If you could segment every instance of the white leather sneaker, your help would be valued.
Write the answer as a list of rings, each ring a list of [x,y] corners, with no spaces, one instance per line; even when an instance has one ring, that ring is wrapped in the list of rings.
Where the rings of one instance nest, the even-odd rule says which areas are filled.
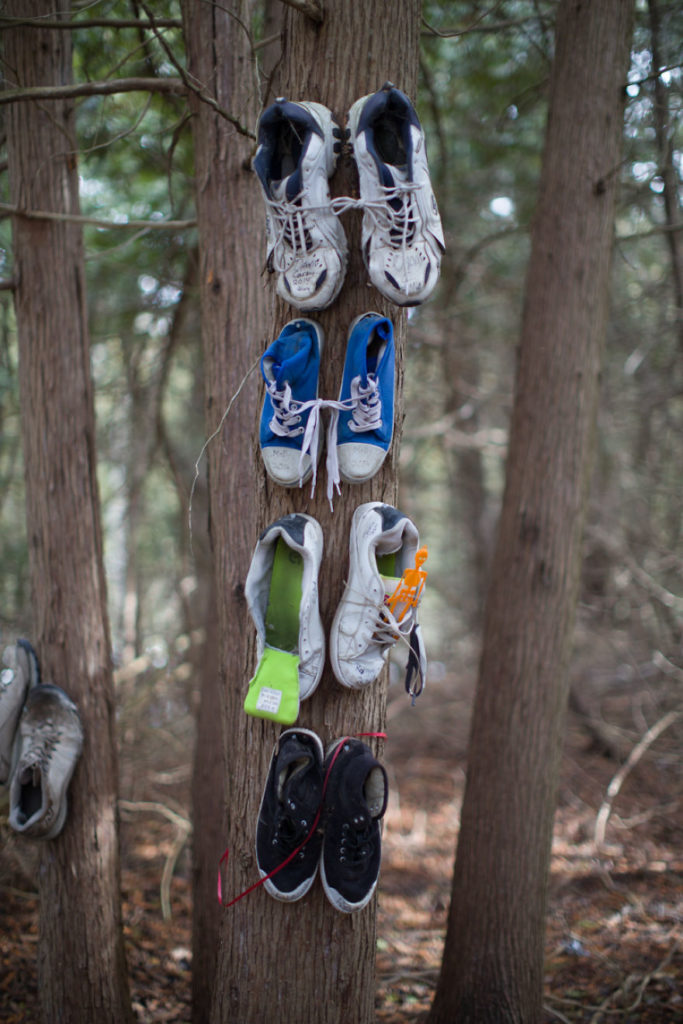
[[[430,295],[438,280],[444,239],[440,217],[431,184],[427,160],[424,134],[412,102],[389,82],[377,93],[361,98],[352,105],[348,117],[350,139],[359,175],[361,205],[363,209],[362,248],[371,281],[380,292],[399,306],[419,305]]]
[[[349,546],[350,557],[348,581],[333,621],[330,636],[330,657],[335,676],[342,685],[356,689],[374,683],[385,665],[391,650],[400,638],[409,646],[406,680],[406,689],[414,699],[422,691],[426,674],[426,660],[417,615],[426,573],[419,568],[426,557],[426,549],[420,550],[418,531],[410,519],[394,507],[380,502],[368,502],[359,506],[353,514]]]
[[[330,111],[322,104],[310,102],[292,102],[280,97],[261,114],[257,130],[258,147],[252,165],[260,181],[266,206],[267,269],[278,274],[277,292],[283,299],[302,311],[321,310],[330,305],[341,289],[347,265],[347,245],[344,230],[331,205],[328,181],[336,166],[335,136],[339,131]]]
[[[60,833],[65,823],[67,814],[67,789],[83,747],[83,729],[76,705],[61,688],[48,682],[36,686],[30,691],[19,722],[19,756],[11,775],[9,824],[16,831],[34,839],[52,839]]]

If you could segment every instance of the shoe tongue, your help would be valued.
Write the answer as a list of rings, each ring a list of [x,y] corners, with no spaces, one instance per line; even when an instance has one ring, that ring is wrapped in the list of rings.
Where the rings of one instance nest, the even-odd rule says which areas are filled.
[[[280,201],[285,200],[291,202],[301,193],[301,174],[299,168],[290,175],[278,181],[271,181],[270,189],[273,199]]]
[[[308,332],[303,330],[294,332],[278,339],[262,360],[263,373],[266,380],[273,379],[280,390],[288,380],[290,384],[302,376],[310,357],[312,342]]]
[[[381,182],[384,187],[390,189],[402,183],[410,181],[410,177],[408,165],[404,164],[399,166],[386,164],[382,164],[380,167]],[[395,199],[390,202],[400,202],[400,200]]]
[[[365,819],[362,827],[366,826],[370,821],[364,790],[365,786],[375,762],[369,753],[362,756],[356,757],[344,772],[342,790],[344,802],[352,810],[351,819],[358,816],[360,811]]]
[[[381,578],[384,588],[385,598],[388,599],[393,595],[400,581],[400,577],[397,577],[382,575]]]
[[[41,769],[39,763],[33,763],[25,766],[22,771],[19,778],[19,782],[21,786],[27,786],[29,785],[36,788],[40,785],[41,775]]]
[[[281,800],[286,798],[285,789],[301,803],[305,805],[315,798],[315,792],[321,788],[322,782],[322,771],[315,772],[313,762],[313,754],[310,748],[303,743],[290,739],[278,757],[278,795]]]

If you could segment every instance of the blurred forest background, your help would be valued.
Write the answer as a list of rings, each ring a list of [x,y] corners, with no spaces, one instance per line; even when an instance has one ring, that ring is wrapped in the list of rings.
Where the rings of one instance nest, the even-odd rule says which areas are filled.
[[[106,566],[120,733],[121,796],[124,819],[140,810],[163,821],[173,834],[163,864],[171,872],[190,830],[188,796],[199,666],[205,655],[211,560],[207,544],[203,378],[199,325],[192,141],[186,101],[172,93],[130,92],[76,99],[81,184]],[[421,615],[430,659],[429,688],[407,729],[439,728],[428,703],[437,700],[465,724],[478,658],[482,606],[504,478],[507,433],[530,228],[541,160],[556,3],[551,0],[425,1],[418,108],[427,137],[429,159],[448,244],[440,284],[430,303],[411,313],[405,371],[406,415],[401,455],[401,507],[413,517],[430,549],[428,590]],[[612,171],[620,180],[610,317],[601,393],[599,428],[573,664],[571,705],[583,732],[618,764],[662,717],[683,707],[683,247],[681,228],[683,7],[675,0],[638,0],[628,83],[623,164]],[[17,348],[11,292],[13,270],[10,219],[5,211],[0,224],[0,634],[3,644],[32,633],[17,376]],[[85,83],[120,77],[177,78],[185,60],[178,4],[167,0],[153,4],[161,40],[141,26],[105,27],[94,20],[145,17],[138,0],[74,4],[75,20],[93,23],[74,30],[74,81]],[[666,815],[680,823],[681,755],[672,737],[665,755],[679,790]],[[253,33],[257,56],[269,53],[268,13],[255,3]],[[609,718],[609,697],[628,693],[627,712]],[[7,203],[6,158],[0,152],[0,200]]]

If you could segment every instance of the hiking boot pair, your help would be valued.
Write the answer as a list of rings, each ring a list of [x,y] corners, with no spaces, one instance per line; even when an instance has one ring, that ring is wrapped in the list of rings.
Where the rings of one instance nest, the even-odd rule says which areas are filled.
[[[344,737],[332,743],[325,754],[321,740],[314,732],[304,729],[290,729],[282,733],[275,747],[260,806],[256,837],[257,864],[265,888],[271,896],[287,903],[303,898],[312,886],[319,866],[324,890],[331,904],[340,911],[348,913],[360,910],[368,904],[375,890],[380,869],[381,847],[380,820],[386,811],[388,788],[386,772],[365,744],[356,738]]]
[[[427,574],[420,567],[426,556],[426,549],[420,549],[418,531],[410,519],[398,510],[379,501],[361,504],[353,514],[349,544],[350,560],[348,580],[334,619],[330,635],[330,656],[335,677],[344,686],[355,689],[374,683],[387,661],[390,651],[400,638],[409,648],[405,687],[414,700],[422,690],[426,673],[426,658],[416,615]],[[257,631],[257,667],[244,704],[246,713],[292,725],[298,717],[299,703],[313,693],[321,679],[325,659],[325,640],[318,602],[318,579],[323,549],[323,533],[318,521],[305,513],[293,513],[278,520],[264,531],[256,546],[245,584],[245,598]]]
[[[342,287],[347,261],[347,240],[337,214],[353,207],[363,208],[362,251],[370,279],[379,291],[398,306],[420,305],[431,293],[439,276],[444,239],[440,218],[429,175],[424,133],[410,99],[388,82],[380,91],[357,100],[348,112],[348,133],[359,175],[360,201],[344,197],[331,200],[328,183],[341,150],[342,133],[326,106],[312,102],[292,102],[280,97],[261,114],[257,130],[258,148],[252,164],[261,184],[266,205],[267,269],[278,273],[277,291],[281,297],[302,311],[322,310],[332,303]]]
[[[39,664],[34,649],[28,641],[21,639],[5,649],[3,655],[4,668],[0,673],[0,783],[10,783],[10,806],[9,823],[14,830],[34,839],[52,839],[62,831],[67,815],[67,789],[82,748],[83,732],[78,709],[62,689],[50,683],[41,682]]]
[[[327,438],[328,500],[332,501],[335,487],[339,492],[339,482],[360,483],[371,479],[382,465],[392,441],[394,416],[394,377],[395,357],[392,321],[371,311],[355,319],[349,331],[342,379],[337,401],[318,398],[318,383],[323,336],[321,327],[311,320],[299,318],[288,323],[262,356],[261,367],[266,389],[260,424],[259,443],[266,470],[272,480],[284,487],[300,486],[312,476],[314,485],[323,442],[320,419],[323,407],[331,412]]]

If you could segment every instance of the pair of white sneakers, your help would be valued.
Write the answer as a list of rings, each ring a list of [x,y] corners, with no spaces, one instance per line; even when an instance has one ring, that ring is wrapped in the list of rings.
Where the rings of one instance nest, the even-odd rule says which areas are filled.
[[[363,209],[362,249],[370,280],[381,293],[401,307],[421,304],[430,294],[438,281],[444,235],[428,169],[424,132],[410,99],[388,82],[382,89],[355,102],[348,112],[348,132],[359,176],[360,199],[330,197],[328,181],[335,169],[342,142],[342,133],[328,108],[316,102],[292,102],[280,97],[261,114],[257,130],[258,147],[253,162],[266,202],[267,269],[278,273],[277,294],[303,312],[324,309],[332,303],[342,287],[347,263],[347,241],[338,214],[355,207]]]
[[[409,646],[405,686],[413,700],[421,693],[426,675],[426,658],[417,616],[426,574],[420,567],[426,556],[426,549],[420,549],[418,531],[410,518],[389,504],[368,501],[355,510],[350,531],[348,580],[331,627],[329,642],[330,659],[335,677],[343,686],[356,690],[374,682],[386,664],[390,651],[400,639]],[[292,725],[298,717],[299,702],[311,696],[320,681],[325,661],[325,637],[319,609],[318,582],[323,550],[323,533],[318,521],[305,513],[294,513],[279,519],[263,532],[256,546],[245,584],[246,601],[257,631],[257,670],[249,685],[245,708],[248,713]]]
[[[62,831],[67,817],[67,789],[83,746],[83,730],[77,707],[61,688],[50,683],[41,683],[38,659],[30,643],[22,638],[5,649],[0,677],[0,784],[9,784],[10,800],[9,825],[17,832],[34,839],[53,839]]]

